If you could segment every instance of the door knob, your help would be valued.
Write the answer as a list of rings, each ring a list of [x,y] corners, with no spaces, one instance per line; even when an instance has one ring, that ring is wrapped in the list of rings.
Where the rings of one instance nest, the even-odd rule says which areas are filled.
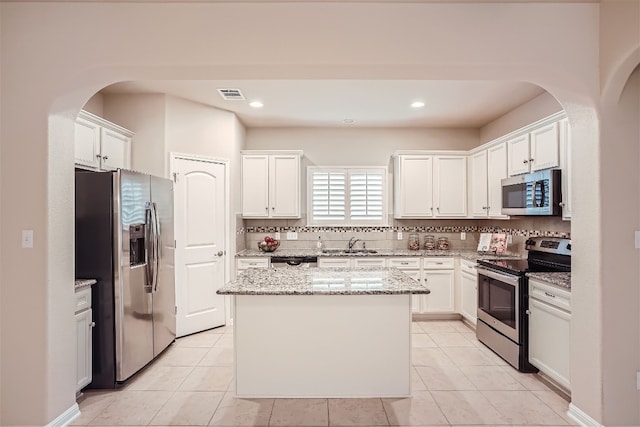
[[[223,251],[219,251],[217,254],[218,257],[220,257],[224,255],[224,252]]]

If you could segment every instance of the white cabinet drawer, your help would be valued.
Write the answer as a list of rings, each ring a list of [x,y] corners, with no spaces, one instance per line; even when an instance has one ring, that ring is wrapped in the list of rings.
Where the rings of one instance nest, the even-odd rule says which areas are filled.
[[[84,310],[91,308],[91,288],[87,287],[75,293],[76,304],[75,305],[75,313],[78,313]]]
[[[454,269],[454,258],[450,257],[428,257],[424,259],[424,269]]]
[[[251,268],[269,268],[269,258],[240,258],[236,260],[237,262],[236,266],[238,270],[246,269]]]
[[[461,272],[470,274],[475,275],[477,274],[476,267],[477,263],[472,261],[462,260],[461,258],[460,263],[460,270]]]
[[[390,258],[388,262],[388,267],[395,267],[399,269],[413,269],[420,270],[420,258]]]
[[[547,303],[558,308],[571,312],[571,294],[569,291],[537,281],[529,279],[529,294],[530,298],[534,298]]]
[[[386,267],[386,258],[353,258],[353,267]]]
[[[347,268],[351,266],[350,258],[338,258],[322,257],[318,257],[318,267]]]

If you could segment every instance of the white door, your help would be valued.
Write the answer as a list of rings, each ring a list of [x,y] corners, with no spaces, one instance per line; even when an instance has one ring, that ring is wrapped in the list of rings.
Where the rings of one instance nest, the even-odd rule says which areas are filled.
[[[177,157],[172,159],[172,174],[175,174],[174,199],[176,252],[176,304],[177,308],[176,325],[176,333],[178,337],[201,331],[225,324],[225,298],[215,293],[225,282],[225,253],[226,165],[221,163]]]

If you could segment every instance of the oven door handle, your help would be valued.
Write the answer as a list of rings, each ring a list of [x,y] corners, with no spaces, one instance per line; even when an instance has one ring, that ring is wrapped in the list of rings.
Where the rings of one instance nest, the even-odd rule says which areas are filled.
[[[517,286],[519,282],[519,277],[499,273],[485,268],[481,266],[477,267],[478,274],[480,274],[511,285],[513,286]]]

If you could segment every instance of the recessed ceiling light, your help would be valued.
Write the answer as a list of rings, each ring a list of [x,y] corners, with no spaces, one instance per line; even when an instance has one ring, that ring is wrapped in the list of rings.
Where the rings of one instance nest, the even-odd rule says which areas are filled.
[[[411,107],[414,108],[421,108],[425,106],[425,103],[422,101],[415,101],[411,103]]]
[[[260,101],[253,101],[249,103],[250,106],[254,108],[261,108],[265,105]]]
[[[355,120],[353,119],[343,119],[343,123],[346,124],[354,124],[355,122]]]

